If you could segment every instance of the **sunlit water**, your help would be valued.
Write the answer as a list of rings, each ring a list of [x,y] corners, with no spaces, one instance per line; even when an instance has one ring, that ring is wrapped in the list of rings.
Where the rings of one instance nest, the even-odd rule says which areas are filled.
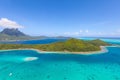
[[[29,50],[24,50],[6,51],[1,51],[0,54],[0,80],[120,80],[120,48],[118,47],[108,47],[109,52],[103,54],[87,55],[77,55],[67,54],[69,55],[63,54],[51,54],[39,53],[35,51]],[[27,61],[24,59],[29,57],[35,57],[38,59]]]
[[[81,55],[63,54],[52,54],[38,53],[37,51],[29,50],[18,50],[4,51],[0,51],[0,80],[120,80],[120,47],[107,47],[108,51],[108,52],[103,54],[85,55]]]
[[[58,38],[47,38],[49,39],[45,39],[35,40],[30,40],[26,41],[28,40],[25,40],[21,41],[23,40],[19,41],[1,41],[0,44],[4,44],[2,43],[7,44],[46,44],[56,42],[68,40],[65,38],[60,38],[62,39]]]

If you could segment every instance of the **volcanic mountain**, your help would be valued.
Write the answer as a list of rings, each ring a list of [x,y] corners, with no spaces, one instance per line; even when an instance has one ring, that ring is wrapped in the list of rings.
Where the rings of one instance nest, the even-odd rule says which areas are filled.
[[[34,40],[32,39],[36,40],[34,39],[38,40],[36,39],[50,38],[64,38],[68,39],[71,37],[67,37],[59,36],[55,37],[41,36],[30,36],[20,31],[19,29],[15,28],[7,28],[3,29],[0,33],[0,41],[10,41],[23,40]]]
[[[6,29],[2,29],[4,30],[0,32],[0,39],[1,41],[12,40],[27,40],[32,38],[32,37],[25,34],[17,29],[13,28],[4,28]]]
[[[16,29],[14,28],[8,29],[10,28],[5,28],[4,30],[0,32],[0,34],[4,34],[10,36],[16,36],[17,37],[21,36],[25,36],[27,35],[17,29],[16,27]]]

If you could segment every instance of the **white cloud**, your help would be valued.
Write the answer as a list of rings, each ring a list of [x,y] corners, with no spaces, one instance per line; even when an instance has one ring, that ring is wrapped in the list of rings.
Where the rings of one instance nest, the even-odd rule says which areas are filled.
[[[90,35],[89,30],[79,30],[81,31],[71,32],[65,32],[64,35],[75,36],[88,35],[88,32]]]
[[[120,29],[118,29],[117,32],[120,33]]]
[[[86,29],[83,30],[81,30],[74,32],[68,32],[64,33],[64,35],[69,36],[95,36],[95,37],[97,36],[100,37],[98,36],[105,37],[113,36],[111,37],[120,36],[120,29],[119,29],[115,31],[108,32],[102,31],[93,31]]]
[[[1,18],[0,21],[0,27],[7,28],[23,28],[23,26],[19,25],[17,22],[10,20],[6,18]]]
[[[79,35],[80,33],[79,32],[75,32],[74,35]]]
[[[77,36],[81,33],[77,32],[65,32],[64,35],[71,36]]]
[[[68,32],[63,33],[66,35],[70,35],[72,33]]]
[[[98,32],[98,35],[103,35],[103,33],[102,32]]]
[[[84,30],[80,30],[80,33],[84,32],[82,31]]]
[[[90,32],[88,31],[90,30],[85,30],[86,33]]]

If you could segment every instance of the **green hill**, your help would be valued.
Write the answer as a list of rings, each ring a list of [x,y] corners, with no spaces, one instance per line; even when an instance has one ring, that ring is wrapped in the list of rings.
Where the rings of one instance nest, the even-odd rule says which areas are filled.
[[[50,44],[45,45],[41,45],[39,48],[42,50],[47,51],[63,51],[78,52],[93,51],[97,51],[100,50],[100,46],[104,46],[109,45],[109,44],[105,42],[100,40],[86,41],[81,40],[72,38],[73,39],[70,39],[64,42],[58,42]]]
[[[39,44],[35,45],[19,44],[0,44],[0,49],[13,49],[24,48],[22,49],[26,48],[30,48],[46,51],[63,51],[76,52],[80,52],[95,51],[99,51],[101,49],[100,46],[104,46],[111,45],[107,43],[97,39],[98,40],[89,41],[85,41],[77,39],[71,38],[73,39],[70,39],[64,42],[57,42],[49,44],[41,44],[43,45]]]
[[[99,39],[95,39],[97,40],[88,41],[92,44],[97,46],[104,45],[102,46],[111,45]]]

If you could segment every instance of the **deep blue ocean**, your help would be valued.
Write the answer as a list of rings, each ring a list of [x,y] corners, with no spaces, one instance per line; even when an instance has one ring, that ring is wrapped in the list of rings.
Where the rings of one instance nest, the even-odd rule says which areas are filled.
[[[1,43],[8,44],[46,44],[56,42],[68,40],[65,38],[61,38],[63,39],[57,38],[49,38],[47,39],[34,40],[30,40],[26,41],[28,40],[22,41],[4,41],[0,42],[1,45]],[[120,38],[79,38],[77,39],[88,40],[100,39],[106,42],[108,42],[112,44],[120,44]]]
[[[108,50],[108,52],[99,54],[88,55],[72,54],[60,54],[48,53],[48,54],[31,50],[12,50],[0,51],[0,80],[120,80],[120,47],[106,47]],[[110,41],[110,43],[120,44],[119,40],[107,39],[107,42]],[[34,40],[32,44],[36,44],[37,42],[35,41],[38,41],[38,45],[39,44],[41,44],[40,40]],[[25,60],[28,58],[33,58],[32,57],[36,59],[29,61]],[[46,41],[42,40],[42,44],[46,42],[48,43],[49,42],[48,38]],[[53,42],[60,41],[62,40],[54,40],[52,39]],[[24,44],[28,44],[30,42],[25,41],[26,43]],[[88,40],[87,38],[85,39],[84,37],[84,40]],[[22,42],[24,42],[23,40]],[[51,44],[51,41],[50,42]]]
[[[26,41],[27,40],[23,41],[4,41],[0,42],[0,43],[9,44],[46,44],[60,41],[65,41],[67,39],[63,38],[61,39],[53,38],[49,38],[47,39],[34,40],[30,40]]]

